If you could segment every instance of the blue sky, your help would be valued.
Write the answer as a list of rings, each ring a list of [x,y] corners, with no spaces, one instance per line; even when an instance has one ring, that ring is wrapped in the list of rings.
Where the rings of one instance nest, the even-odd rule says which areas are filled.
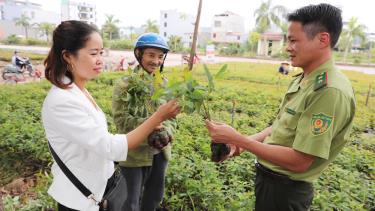
[[[116,18],[120,20],[122,26],[128,26],[132,25],[137,27],[145,23],[147,19],[159,20],[160,10],[175,9],[178,11],[193,15],[197,13],[198,0],[87,0],[84,2],[95,4],[97,8],[98,18],[98,25],[101,25],[104,21],[105,14],[113,14]],[[359,22],[366,25],[370,31],[375,33],[375,22],[374,1],[372,0],[286,0],[273,0],[273,5],[282,5],[291,10],[310,4],[317,4],[323,2],[328,3],[340,7],[343,11],[343,16],[345,22],[354,16],[358,18]],[[258,8],[262,1],[258,0],[203,0],[203,9],[201,17],[201,26],[210,26],[212,17],[216,14],[221,13],[227,10],[238,14],[245,18],[245,27],[247,31],[253,28],[255,24],[254,15],[254,10]],[[42,4],[42,7],[47,10],[59,12],[61,0],[30,0],[30,1]]]

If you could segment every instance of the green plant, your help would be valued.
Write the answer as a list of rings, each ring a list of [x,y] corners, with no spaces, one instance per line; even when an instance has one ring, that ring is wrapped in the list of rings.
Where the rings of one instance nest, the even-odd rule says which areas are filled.
[[[9,35],[4,41],[3,40],[4,44],[20,44],[21,42],[21,38],[14,34],[13,34],[11,35]]]

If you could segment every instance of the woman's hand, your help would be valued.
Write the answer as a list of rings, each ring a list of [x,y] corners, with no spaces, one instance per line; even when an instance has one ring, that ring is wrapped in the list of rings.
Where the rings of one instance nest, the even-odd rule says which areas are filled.
[[[162,122],[168,119],[175,118],[176,116],[180,111],[180,107],[177,101],[178,100],[172,100],[162,105],[157,109],[156,114],[160,119],[161,121]]]

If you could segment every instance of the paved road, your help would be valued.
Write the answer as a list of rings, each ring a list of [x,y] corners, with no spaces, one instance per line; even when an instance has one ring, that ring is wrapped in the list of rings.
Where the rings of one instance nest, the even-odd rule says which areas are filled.
[[[117,51],[111,50],[105,57],[106,62],[109,66],[114,68],[120,59],[121,55],[125,57],[126,61],[134,61],[135,59],[132,51]],[[265,63],[275,64],[279,64],[281,62],[277,60],[256,59],[237,57],[221,57],[217,56],[214,61],[209,61],[213,63],[237,62]],[[22,51],[31,51],[37,53],[47,54],[49,50],[49,47],[27,46],[0,45],[0,49],[16,49]],[[375,67],[352,66],[348,65],[337,65],[340,69],[344,70],[348,70],[357,71],[369,74],[375,74]],[[165,63],[166,66],[176,66],[182,64],[181,54],[177,54],[169,53]],[[205,58],[206,57],[202,56],[202,59],[205,63]]]

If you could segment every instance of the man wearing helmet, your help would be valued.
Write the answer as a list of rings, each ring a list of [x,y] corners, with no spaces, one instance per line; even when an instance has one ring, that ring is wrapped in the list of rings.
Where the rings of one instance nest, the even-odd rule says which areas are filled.
[[[127,193],[124,205],[122,210],[132,211],[145,210],[156,210],[162,200],[164,191],[164,180],[167,164],[171,154],[171,147],[172,133],[175,127],[175,121],[168,121],[157,127],[151,135],[138,147],[133,150],[129,150],[127,160],[120,163],[121,173],[127,181]],[[134,54],[139,64],[131,75],[122,79],[116,84],[114,89],[112,107],[114,119],[118,132],[128,132],[143,122],[148,116],[152,114],[147,106],[156,106],[151,100],[151,94],[143,88],[139,89],[135,89],[143,86],[152,87],[152,80],[146,80],[154,75],[156,71],[162,72],[165,59],[168,52],[169,48],[165,40],[160,36],[154,33],[147,33],[140,36],[135,45]]]

